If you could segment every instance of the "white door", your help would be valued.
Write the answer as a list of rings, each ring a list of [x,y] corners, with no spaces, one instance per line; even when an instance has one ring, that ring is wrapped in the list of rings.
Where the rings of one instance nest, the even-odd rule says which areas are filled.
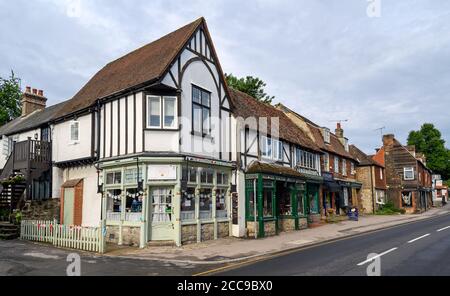
[[[172,222],[173,216],[172,212],[173,207],[172,203],[173,197],[173,187],[154,187],[150,189],[150,209],[149,213],[150,217],[151,227],[149,227],[150,232],[149,237],[150,240],[174,240],[174,227]]]

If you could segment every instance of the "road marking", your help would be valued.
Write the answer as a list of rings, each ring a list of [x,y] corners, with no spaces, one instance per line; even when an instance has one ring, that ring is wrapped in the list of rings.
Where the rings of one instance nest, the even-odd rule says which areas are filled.
[[[409,241],[407,242],[410,243],[411,243],[426,237],[430,235],[430,233],[429,233],[427,234],[426,234],[422,236],[416,238]]]
[[[437,232],[441,232],[442,231],[450,228],[450,226],[448,226],[437,230]]]
[[[375,259],[387,254],[396,250],[397,249],[399,248],[396,247],[394,248],[393,248],[382,253],[372,257],[362,262],[357,264],[359,266],[361,266],[365,264],[374,260]]]

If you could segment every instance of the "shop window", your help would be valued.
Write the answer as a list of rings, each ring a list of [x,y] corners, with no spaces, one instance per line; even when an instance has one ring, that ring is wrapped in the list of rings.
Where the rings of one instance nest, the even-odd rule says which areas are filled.
[[[344,205],[345,207],[349,206],[349,195],[348,188],[344,187],[343,190]]]
[[[142,206],[142,198],[143,197],[138,194],[137,188],[131,188],[126,190],[126,198],[125,219],[127,221],[138,222],[141,220]]]
[[[402,192],[402,206],[405,207],[412,207],[412,192]]]
[[[200,201],[199,207],[200,205],[200,219],[210,219],[212,216],[212,189],[206,188],[202,188],[200,190],[199,203]]]
[[[273,189],[271,188],[264,188],[263,193],[263,216],[266,217],[272,217],[273,215],[273,199],[272,201],[273,195]]]
[[[302,216],[305,215],[304,198],[304,193],[302,191],[298,191],[300,192],[297,192],[297,206],[298,216]]]
[[[190,187],[186,189],[188,190],[182,192],[181,205],[181,220],[184,221],[191,221],[195,219],[195,188],[191,187]]]
[[[122,182],[122,175],[120,171],[115,171],[117,172],[110,172],[106,174],[106,184],[110,185],[117,184],[121,184]]]
[[[222,172],[217,172],[217,185],[229,185],[228,182],[228,173]]]
[[[112,190],[108,190],[106,191],[107,201],[107,220],[112,221],[120,221],[121,219],[121,208],[122,204],[121,197],[122,190],[118,189],[114,189]]]
[[[283,215],[292,215],[292,204],[291,195],[289,191],[286,191],[282,193],[279,198],[280,208],[280,214]]]
[[[203,169],[201,170],[200,179],[202,184],[213,184],[213,180],[214,172],[215,171],[207,169]]]
[[[124,172],[124,183],[127,184],[137,184],[138,180],[138,178],[140,182],[143,179],[142,168],[139,168],[139,177],[137,174],[138,171],[137,168],[129,168],[131,169],[126,169]]]
[[[155,188],[151,190],[152,206],[152,214],[153,218],[152,220],[154,223],[169,222],[171,221],[172,207],[172,200],[173,190],[170,188]]]
[[[216,217],[219,218],[226,218],[227,216],[226,200],[226,196],[227,190],[225,189],[220,189],[216,190]]]
[[[310,214],[317,214],[319,213],[318,204],[317,196],[316,192],[309,192],[308,194],[308,198]]]

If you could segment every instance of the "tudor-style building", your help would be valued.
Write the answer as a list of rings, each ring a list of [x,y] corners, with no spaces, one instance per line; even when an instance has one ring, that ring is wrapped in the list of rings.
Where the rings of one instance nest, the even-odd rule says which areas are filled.
[[[323,186],[320,187],[321,195],[320,202],[321,214],[324,218],[328,214],[328,210],[332,209],[336,214],[345,214],[348,207],[359,207],[358,198],[362,184],[356,178],[356,167],[358,163],[356,159],[349,153],[349,146],[348,139],[344,137],[344,131],[339,123],[338,123],[334,134],[328,128],[320,126],[282,104],[277,104],[276,108],[284,112],[288,118],[292,120],[321,150],[323,154],[320,159],[322,176],[324,180]]]
[[[231,108],[222,70],[204,18],[201,18],[108,64],[90,79],[86,85],[71,99],[56,106],[43,109],[42,103],[31,115],[22,117],[2,128],[3,146],[8,147],[5,158],[18,154],[18,146],[28,147],[34,141],[51,144],[51,161],[45,160],[51,171],[45,178],[47,193],[42,198],[61,198],[61,223],[96,227],[102,219],[106,222],[106,241],[144,246],[148,240],[169,240],[178,244],[207,240],[230,235],[230,195],[233,164],[231,117]],[[1,173],[8,176],[18,173],[17,169],[7,167]],[[28,188],[36,177],[25,175]],[[23,153],[35,156],[34,151],[48,151],[38,148]],[[25,125],[25,129],[12,128],[17,124]],[[33,98],[44,97],[37,93]],[[4,144],[16,142],[15,146]],[[29,166],[24,171],[35,169]]]
[[[238,191],[238,218],[235,234],[240,236],[259,237],[274,235],[282,231],[301,229],[320,220],[320,185],[322,181],[320,163],[320,150],[301,129],[294,125],[284,113],[270,105],[261,102],[241,92],[229,89],[233,105],[236,106],[234,113],[237,129],[237,163],[238,169],[236,179]]]
[[[396,207],[405,209],[407,213],[413,213],[425,211],[432,206],[432,171],[426,165],[426,161],[424,155],[416,152],[414,146],[404,146],[396,139],[394,135],[391,134],[383,136],[383,146],[377,153],[374,158],[379,162],[383,159],[385,164],[387,184],[387,196],[389,201],[393,202]]]
[[[386,202],[386,176],[384,164],[375,160],[373,155],[367,155],[357,147],[354,145],[350,145],[350,153],[358,162],[356,169],[356,177],[358,181],[362,183],[362,185],[359,196],[359,209],[364,213],[369,213],[371,214],[376,212],[380,206],[383,206]]]

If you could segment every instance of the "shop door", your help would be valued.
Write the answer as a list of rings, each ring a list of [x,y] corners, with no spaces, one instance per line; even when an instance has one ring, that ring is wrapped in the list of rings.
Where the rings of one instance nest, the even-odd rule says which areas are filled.
[[[173,207],[172,205],[173,195],[173,187],[155,187],[150,189],[150,205],[149,216],[150,214],[149,240],[159,241],[166,240],[174,240],[174,226],[172,221],[173,217],[172,211]]]
[[[64,212],[63,221],[64,225],[73,225],[74,223],[74,188],[65,188],[64,191]]]

